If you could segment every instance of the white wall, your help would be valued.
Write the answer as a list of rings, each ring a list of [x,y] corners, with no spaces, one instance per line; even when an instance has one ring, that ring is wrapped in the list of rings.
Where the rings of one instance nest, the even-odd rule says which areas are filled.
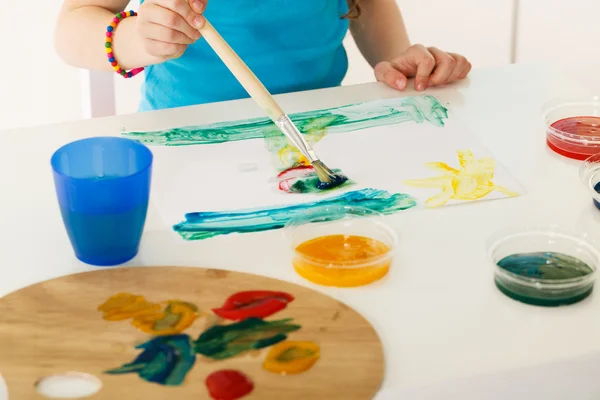
[[[0,31],[0,37],[2,38],[0,72],[0,130],[23,126],[50,123],[79,118],[81,114],[80,97],[80,82],[78,70],[66,66],[55,54],[53,46],[53,36],[54,24],[61,2],[60,0],[38,0],[27,5],[20,1],[7,1],[2,1]]]
[[[595,19],[600,13],[600,0],[571,0],[567,2],[560,0],[398,0],[406,21],[412,42],[436,46],[446,50],[464,54],[471,60],[475,68],[504,65],[511,62],[512,22],[515,3],[519,14],[515,52],[516,61],[550,61],[564,67],[568,74],[578,79],[593,91],[600,89],[600,75],[596,71],[600,63],[600,26]],[[55,19],[62,0],[35,1],[35,11],[24,14],[22,3],[17,1],[4,1],[2,15],[23,17],[4,19],[0,25],[0,37],[4,38],[2,48],[3,62],[0,66],[0,130],[23,126],[53,123],[82,117],[81,72],[65,65],[54,53],[52,41]],[[120,114],[136,112],[141,79],[125,80],[115,75],[116,111]],[[356,84],[374,80],[371,68],[362,57],[350,37],[345,41],[350,60],[350,68],[344,84]]]

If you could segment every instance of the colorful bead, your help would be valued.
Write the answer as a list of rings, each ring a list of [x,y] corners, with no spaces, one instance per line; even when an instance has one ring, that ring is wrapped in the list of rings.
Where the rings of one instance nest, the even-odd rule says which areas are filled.
[[[115,31],[116,27],[121,21],[122,19],[138,15],[135,11],[132,10],[128,11],[123,11],[115,14],[109,26],[107,26],[106,32],[105,49],[107,56],[108,60],[115,72],[121,75],[125,78],[130,78],[134,76],[140,72],[144,70],[144,68],[135,68],[130,71],[127,71],[119,66],[118,62],[114,56],[112,47],[113,37],[113,32]]]

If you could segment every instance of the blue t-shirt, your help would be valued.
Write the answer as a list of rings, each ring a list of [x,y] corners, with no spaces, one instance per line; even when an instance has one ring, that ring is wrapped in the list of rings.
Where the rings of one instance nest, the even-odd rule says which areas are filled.
[[[348,20],[341,17],[348,11],[346,0],[209,0],[204,15],[268,89],[272,94],[337,86],[341,84],[348,67],[347,56],[342,43],[348,29]],[[140,110],[145,111],[250,97],[203,38],[187,48],[184,55],[179,58],[146,68]]]

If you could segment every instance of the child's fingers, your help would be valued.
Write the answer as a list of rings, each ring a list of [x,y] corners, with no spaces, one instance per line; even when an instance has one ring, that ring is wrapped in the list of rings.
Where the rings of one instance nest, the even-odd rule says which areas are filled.
[[[181,0],[154,0],[156,7],[152,7],[152,15],[147,17],[150,21],[179,31],[185,34],[192,39],[198,38],[197,29],[203,25],[204,19],[200,14],[193,12],[187,1]]]
[[[449,78],[449,82],[453,81],[463,79],[467,76],[470,71],[472,67],[471,63],[463,56],[458,54],[453,53],[449,53],[456,61],[456,66],[454,71]]]
[[[169,43],[178,44],[188,45],[193,43],[194,39],[189,38],[188,36],[181,32],[177,30],[153,23],[148,23],[145,32],[146,38]]]
[[[193,11],[199,14],[203,12],[206,8],[207,4],[207,0],[202,1],[200,0],[189,0],[189,3]]]
[[[421,45],[416,45],[411,47],[412,54],[410,56],[412,61],[417,67],[415,78],[415,89],[419,91],[425,90],[427,86],[429,78],[436,65],[436,61],[435,58],[428,49]]]
[[[436,63],[434,70],[430,77],[429,76],[428,86],[435,86],[444,84],[451,81],[451,79],[449,79],[453,73],[456,73],[457,62],[451,54],[442,51],[434,47],[429,48],[430,53],[434,56]]]
[[[406,87],[407,83],[407,78],[399,71],[389,62],[380,62],[375,66],[374,71],[377,81],[383,82],[396,89],[402,90]]]

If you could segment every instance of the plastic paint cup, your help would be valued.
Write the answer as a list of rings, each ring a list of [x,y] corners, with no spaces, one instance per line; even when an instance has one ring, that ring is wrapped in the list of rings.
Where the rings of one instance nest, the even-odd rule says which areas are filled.
[[[578,160],[584,160],[590,156],[600,152],[600,96],[578,97],[571,97],[560,97],[545,103],[542,108],[542,119],[546,127],[546,139],[548,147],[557,153],[566,157]]]
[[[324,206],[312,210],[291,219],[285,226],[286,235],[292,244],[293,254],[293,267],[300,276],[314,283],[327,286],[350,287],[366,285],[382,278],[388,273],[397,242],[397,237],[394,231],[384,223],[382,214],[365,208],[350,206]],[[313,254],[302,250],[319,240],[330,240],[317,247],[325,250]],[[358,253],[361,257],[351,258]],[[335,243],[328,247],[327,243]]]
[[[491,236],[487,243],[488,255],[494,266],[494,277],[497,288],[504,294],[513,299],[527,304],[550,307],[573,304],[582,300],[591,294],[600,260],[600,255],[594,242],[585,234],[576,233],[552,225],[536,227],[515,227],[502,230]],[[563,279],[548,279],[514,273],[500,266],[501,261],[510,256],[534,253],[547,253],[549,252],[570,256],[586,264],[591,271],[585,275]]]
[[[70,240],[77,258],[85,263],[98,266],[110,266],[124,263],[137,255],[147,213],[149,197],[153,156],[147,147],[133,140],[115,137],[98,137],[73,142],[58,149],[51,158],[55,186],[63,221]]]
[[[600,154],[596,154],[585,160],[585,162],[581,166],[579,172],[580,177],[583,183],[587,188],[592,197],[594,203],[597,208],[600,209]]]

